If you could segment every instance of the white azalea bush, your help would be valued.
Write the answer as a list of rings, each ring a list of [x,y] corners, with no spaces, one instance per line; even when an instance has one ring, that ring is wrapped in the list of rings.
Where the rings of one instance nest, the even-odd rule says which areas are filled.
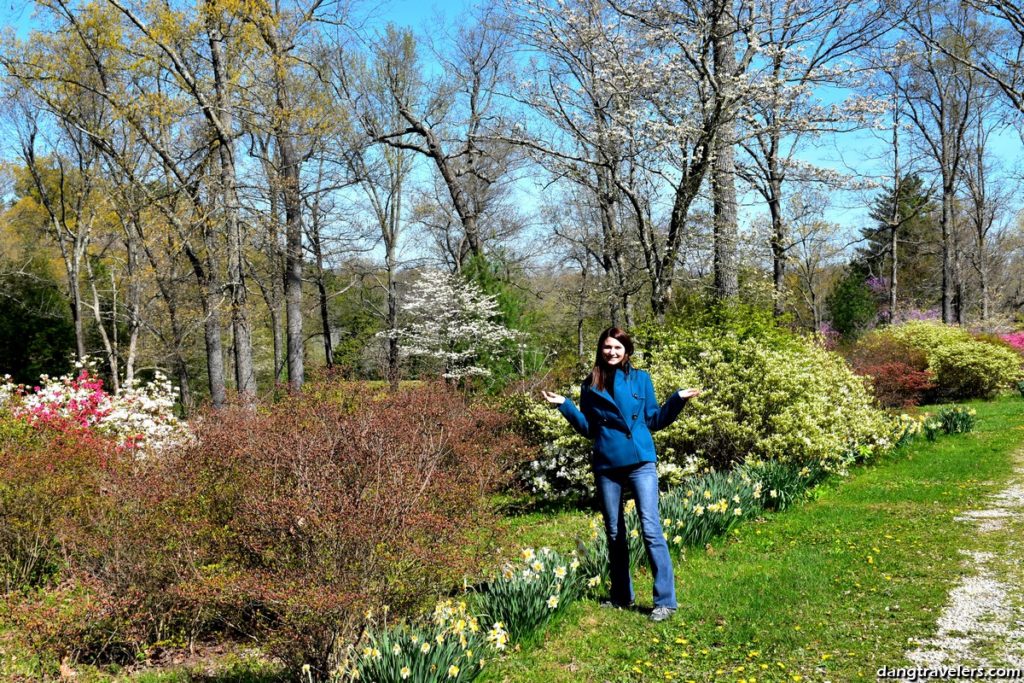
[[[172,384],[158,370],[153,381],[145,384],[133,383],[125,386],[116,394],[108,394],[90,362],[77,362],[75,372],[55,378],[43,374],[36,386],[15,385],[8,374],[0,380],[0,408],[15,418],[34,426],[47,426],[61,430],[72,429],[86,429],[113,438],[120,448],[131,449],[137,453],[159,450],[181,441],[185,435],[185,427],[174,414],[176,393]]]
[[[638,335],[638,347],[644,350],[643,359],[634,362],[650,372],[660,402],[681,387],[702,387],[706,393],[691,401],[672,425],[653,435],[659,456],[659,474],[665,485],[677,485],[686,477],[707,468],[723,471],[748,462],[773,461],[832,472],[843,472],[850,463],[891,447],[899,428],[887,414],[873,406],[872,395],[862,379],[852,372],[841,357],[809,340],[773,327],[738,332],[713,326],[694,328],[676,327],[652,329]],[[521,431],[540,448],[540,455],[523,469],[522,480],[541,499],[582,497],[592,493],[588,440],[574,433],[559,412],[529,396],[508,399]],[[565,392],[576,401],[578,386]]]

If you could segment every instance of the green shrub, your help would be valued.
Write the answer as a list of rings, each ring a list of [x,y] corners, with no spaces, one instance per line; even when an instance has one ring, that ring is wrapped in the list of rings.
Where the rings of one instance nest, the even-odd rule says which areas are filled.
[[[909,321],[902,324],[886,328],[880,332],[912,347],[923,351],[929,354],[940,348],[958,342],[971,340],[972,338],[969,332],[957,326],[947,325],[937,321]]]
[[[867,275],[861,268],[852,267],[838,282],[826,301],[833,328],[846,338],[854,338],[863,332],[877,316],[878,306],[875,296],[866,283]]]
[[[771,323],[722,316],[699,327],[680,323],[638,330],[636,338],[644,358],[636,362],[650,371],[659,401],[681,387],[703,387],[706,393],[690,402],[673,425],[654,434],[662,480],[695,473],[705,466],[722,471],[746,461],[775,461],[839,472],[853,461],[891,446],[896,425],[875,406],[863,380],[853,373],[840,356]],[[544,499],[588,495],[592,490],[589,441],[575,434],[561,415],[535,398],[523,395],[508,400],[522,433],[539,446],[540,455],[520,473],[533,492]],[[575,400],[579,388],[561,390]]]
[[[726,330],[709,329],[691,330],[676,328],[649,335],[647,361],[658,395],[664,396],[678,387],[701,386],[707,392],[690,403],[675,423],[655,436],[661,458],[684,467],[705,464],[721,471],[748,461],[770,460],[840,472],[854,460],[890,446],[893,426],[885,414],[873,407],[872,397],[861,379],[852,372],[840,356],[798,336],[776,330],[769,334],[744,338]]]
[[[975,410],[961,406],[947,406],[940,409],[938,414],[938,418],[943,430],[948,434],[952,434],[967,433],[973,431],[977,420]]]
[[[1010,387],[1022,377],[1021,356],[1005,343],[994,343],[982,338],[976,338],[963,328],[930,321],[914,321],[887,329],[879,334],[887,335],[927,354],[929,370],[936,385],[936,398],[958,399],[991,397],[1001,389]]]
[[[990,398],[1001,389],[1009,387],[1021,377],[1021,356],[1011,349],[971,339],[952,343],[934,350],[930,356],[930,367],[939,388],[946,396],[959,399],[974,398]]]
[[[942,429],[942,423],[936,420],[928,419],[922,424],[924,435],[929,442],[935,442]]]

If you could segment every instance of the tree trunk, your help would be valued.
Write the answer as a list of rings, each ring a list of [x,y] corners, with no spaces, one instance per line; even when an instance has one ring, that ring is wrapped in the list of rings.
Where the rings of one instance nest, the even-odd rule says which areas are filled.
[[[785,286],[785,237],[785,227],[783,221],[780,194],[775,192],[768,202],[772,226],[772,231],[770,243],[773,263],[773,314],[777,317],[781,316],[784,311],[783,303]]]
[[[952,227],[953,203],[954,199],[952,183],[947,183],[944,178],[941,214],[941,227],[942,243],[941,247],[942,261],[941,286],[941,311],[943,323],[951,324],[954,318],[953,305],[954,286],[952,268]]]
[[[213,131],[217,139],[220,165],[219,169],[228,255],[228,270],[229,282],[226,287],[229,295],[231,314],[236,385],[239,395],[243,402],[251,402],[255,397],[256,385],[253,361],[251,329],[248,317],[247,293],[245,281],[244,256],[244,243],[241,223],[239,219],[240,205],[237,188],[234,141],[232,137],[233,119],[229,80],[225,70],[224,49],[224,38],[215,15],[215,8],[207,8],[207,21],[213,78],[218,109],[216,113],[217,123]]]
[[[712,172],[712,185],[714,209],[714,294],[719,299],[733,299],[738,293],[738,236],[734,149],[735,137],[735,124],[732,112],[733,87],[729,85],[736,69],[735,47],[730,18],[727,8],[722,8],[715,19],[713,31],[713,43],[714,71],[718,86],[716,95],[721,101],[722,118],[714,139],[715,157]]]

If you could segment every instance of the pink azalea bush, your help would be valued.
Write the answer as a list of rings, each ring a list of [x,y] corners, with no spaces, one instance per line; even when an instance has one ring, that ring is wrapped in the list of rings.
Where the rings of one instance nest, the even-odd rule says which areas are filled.
[[[1010,333],[1000,335],[1001,339],[1006,342],[1019,352],[1024,353],[1024,331],[1020,331],[1016,332]]]
[[[113,438],[120,448],[135,450],[158,450],[178,441],[184,435],[184,427],[174,415],[175,393],[172,385],[159,371],[152,383],[127,385],[116,395],[108,393],[104,388],[102,379],[96,376],[87,363],[77,363],[76,374],[67,374],[54,379],[44,374],[36,386],[15,385],[7,374],[0,381],[0,410],[7,409],[13,417],[38,427],[47,427],[61,431],[91,430]]]

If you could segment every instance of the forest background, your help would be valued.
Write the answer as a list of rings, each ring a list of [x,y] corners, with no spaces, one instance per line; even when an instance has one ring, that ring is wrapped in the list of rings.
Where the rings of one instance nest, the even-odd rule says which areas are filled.
[[[4,93],[0,230],[0,368],[22,383],[67,370],[76,357],[95,356],[112,391],[164,369],[174,380],[185,413],[202,401],[250,400],[283,383],[298,388],[312,369],[336,368],[351,378],[397,381],[440,373],[491,391],[536,371],[585,363],[598,329],[687,316],[710,300],[739,298],[830,340],[901,320],[931,318],[1004,333],[1019,325],[1024,303],[1024,244],[1018,196],[1024,88],[1017,54],[1024,30],[1013,2],[795,2],[531,0],[444,6],[411,28],[404,8],[334,1],[205,0],[199,3],[47,0],[11,18],[0,49]]]

